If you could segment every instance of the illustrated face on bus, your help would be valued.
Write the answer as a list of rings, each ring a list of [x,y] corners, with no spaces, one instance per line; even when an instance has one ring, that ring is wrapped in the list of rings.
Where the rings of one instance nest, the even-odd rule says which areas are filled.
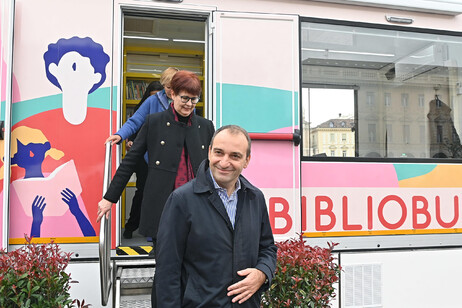
[[[89,58],[81,56],[79,53],[73,51],[65,54],[61,59],[57,66],[55,63],[51,63],[49,67],[50,73],[54,75],[58,81],[63,92],[63,113],[66,120],[70,123],[76,125],[80,124],[85,120],[87,109],[87,100],[90,89],[101,80],[101,73],[95,73]]]
[[[25,178],[32,177],[43,177],[42,170],[42,164],[45,157],[45,153],[51,148],[50,142],[40,143],[29,143],[25,145],[21,143],[21,141],[17,138],[17,153],[13,156],[11,160],[11,164],[16,165],[25,169],[26,173]]]
[[[90,37],[80,38],[76,36],[68,39],[61,38],[56,43],[48,44],[48,49],[43,56],[45,64],[46,74],[49,81],[63,92],[62,101],[64,118],[70,123],[74,125],[79,125],[85,120],[86,116],[88,95],[100,87],[104,82],[106,78],[106,67],[110,59],[108,55],[104,52],[102,45],[93,41]]]

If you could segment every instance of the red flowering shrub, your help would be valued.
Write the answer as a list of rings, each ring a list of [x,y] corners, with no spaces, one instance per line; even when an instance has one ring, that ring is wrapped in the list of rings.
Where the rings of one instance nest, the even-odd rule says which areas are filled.
[[[61,307],[72,307],[77,301],[71,299],[69,293],[71,278],[65,271],[70,259],[72,253],[65,253],[60,250],[59,246],[53,243],[40,245],[32,243],[30,238],[26,237],[26,244],[22,247],[16,250],[5,253],[0,250],[0,307]],[[83,303],[77,302],[78,307],[88,307]]]
[[[333,284],[338,281],[341,268],[338,264],[334,262],[335,258],[332,255],[332,250],[337,244],[328,244],[329,248],[312,247],[306,244],[301,234],[299,239],[290,239],[276,244],[278,248],[277,266],[271,287],[263,294],[262,303],[262,307],[272,307],[276,308],[283,307],[302,307],[323,308],[328,307],[331,300],[335,295]]]

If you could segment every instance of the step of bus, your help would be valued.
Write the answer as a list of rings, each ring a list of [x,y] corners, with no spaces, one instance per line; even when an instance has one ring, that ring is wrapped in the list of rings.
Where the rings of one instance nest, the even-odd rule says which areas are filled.
[[[124,290],[150,288],[152,287],[154,272],[155,274],[155,267],[125,267],[122,271],[121,277],[120,278],[122,292]]]
[[[153,259],[150,260],[138,260],[134,262],[126,262],[118,263],[118,272],[117,277],[120,281],[120,308],[151,308],[151,293],[155,268],[153,265]]]
[[[121,298],[119,307],[122,308],[150,308],[152,307],[151,302],[151,295],[149,294],[150,295],[144,294],[146,295],[123,296]]]
[[[119,256],[123,256],[128,255],[132,256],[139,255],[149,255],[152,249],[152,246],[148,246],[144,245],[145,246],[120,246],[116,248],[116,255]]]

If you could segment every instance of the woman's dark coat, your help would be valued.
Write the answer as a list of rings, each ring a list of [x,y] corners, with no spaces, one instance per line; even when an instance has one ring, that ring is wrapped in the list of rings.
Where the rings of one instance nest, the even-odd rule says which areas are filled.
[[[148,151],[148,174],[144,190],[140,221],[139,232],[145,236],[156,238],[159,222],[166,200],[174,188],[175,180],[182,150],[186,143],[187,152],[190,159],[194,175],[202,161],[207,157],[209,144],[214,132],[214,127],[212,122],[193,113],[191,117],[191,127],[176,121],[171,107],[165,111],[148,115],[131,149],[127,154],[120,165],[104,197],[107,201],[117,202],[136,167],[138,160],[143,159],[144,152]]]
[[[238,192],[238,202],[234,229],[221,199],[215,189],[209,171],[209,163],[207,159],[199,168],[197,177],[173,192],[166,203],[160,224],[157,245],[155,283],[158,308],[230,308],[234,307],[251,308],[259,308],[261,293],[270,286],[276,267],[277,252],[272,233],[265,200],[262,192],[247,181],[244,177],[240,175],[241,188]],[[254,267],[264,272],[268,280],[254,295],[241,305],[231,302],[232,297],[227,296],[227,287],[243,279],[236,271]]]

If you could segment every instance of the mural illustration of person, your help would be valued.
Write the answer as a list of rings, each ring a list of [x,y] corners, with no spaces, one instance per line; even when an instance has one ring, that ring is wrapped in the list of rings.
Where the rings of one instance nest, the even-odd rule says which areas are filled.
[[[104,82],[106,78],[105,68],[110,59],[108,55],[103,51],[103,47],[88,37],[85,38],[73,37],[69,39],[59,39],[56,44],[48,44],[48,50],[44,54],[45,67],[48,80],[62,91],[62,106],[65,119],[70,123],[74,125],[79,125],[85,120],[87,112],[87,105],[88,95],[100,87]]]
[[[76,195],[80,195],[82,191],[75,166],[72,160],[61,165],[50,174],[44,175],[42,165],[46,157],[50,157],[55,160],[60,160],[65,154],[61,151],[51,147],[50,142],[40,130],[23,126],[19,126],[12,131],[11,140],[11,165],[23,168],[25,173],[23,178],[14,180],[11,184],[12,200],[12,214],[24,217],[23,223],[32,217],[30,236],[41,237],[42,222],[50,217],[66,221],[70,220],[69,223],[59,223],[63,225],[74,226],[76,220],[82,235],[87,236],[96,236],[95,231],[85,213],[82,210]],[[46,233],[49,237],[78,235],[74,232],[60,234],[55,231]],[[0,153],[3,161],[5,153]],[[79,197],[81,205],[83,200]],[[0,147],[0,152],[4,150]]]

